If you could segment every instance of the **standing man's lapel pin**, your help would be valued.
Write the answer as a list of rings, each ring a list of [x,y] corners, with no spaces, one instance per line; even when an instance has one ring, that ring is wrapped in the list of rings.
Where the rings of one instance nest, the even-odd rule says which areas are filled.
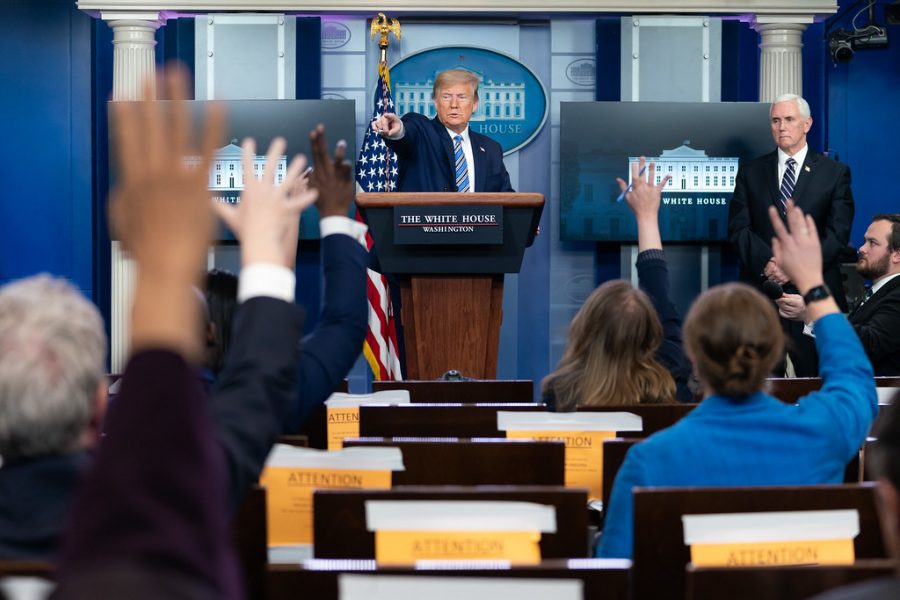
[[[486,152],[486,151],[483,147],[479,146],[479,150],[482,152]]]
[[[804,169],[806,172],[810,172],[811,170],[809,166],[807,165],[808,166],[804,166]]]

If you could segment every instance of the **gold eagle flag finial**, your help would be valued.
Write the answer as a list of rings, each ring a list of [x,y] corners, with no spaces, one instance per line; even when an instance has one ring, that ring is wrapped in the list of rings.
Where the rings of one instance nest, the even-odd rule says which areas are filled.
[[[371,37],[373,40],[377,34],[380,34],[378,45],[381,51],[380,62],[386,62],[386,53],[389,43],[389,34],[393,32],[397,39],[401,39],[401,27],[398,19],[389,19],[385,14],[380,12],[372,21],[370,29]]]

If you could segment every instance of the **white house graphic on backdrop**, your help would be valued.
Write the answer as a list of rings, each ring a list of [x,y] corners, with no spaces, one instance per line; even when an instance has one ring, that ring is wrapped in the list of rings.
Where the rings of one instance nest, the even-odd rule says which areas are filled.
[[[671,179],[666,186],[664,192],[695,192],[708,193],[712,192],[733,193],[739,158],[735,157],[710,157],[703,151],[689,147],[690,141],[686,140],[682,145],[676,148],[663,151],[659,157],[647,157],[648,163],[652,161],[656,164],[655,183],[659,184],[666,175],[670,175]],[[631,165],[638,163],[640,157],[629,157],[629,175],[631,171]]]
[[[478,122],[489,120],[508,121],[525,120],[525,83],[500,83],[489,80],[485,81],[482,74],[467,68],[479,77],[479,105],[469,121]],[[408,112],[416,112],[432,118],[437,114],[432,96],[435,74],[423,82],[395,82],[393,87],[396,92],[394,99],[397,105],[397,114],[402,115]]]
[[[241,155],[241,148],[237,144],[237,140],[233,139],[229,144],[217,150],[210,165],[208,187],[209,191],[226,192],[237,192],[244,189],[245,177]],[[265,155],[256,155],[253,160],[253,175],[258,180],[262,178],[266,161]],[[284,179],[287,163],[287,156],[283,155],[279,158],[275,175],[275,185],[280,185]],[[194,167],[200,164],[200,156],[189,156],[184,159],[186,165]],[[230,202],[237,202],[236,194],[230,194],[224,197]]]

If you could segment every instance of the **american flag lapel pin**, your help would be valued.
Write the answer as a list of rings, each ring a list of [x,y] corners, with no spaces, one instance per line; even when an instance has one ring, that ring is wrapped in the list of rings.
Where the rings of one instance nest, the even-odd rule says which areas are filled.
[[[808,166],[804,166],[804,170],[809,173],[811,170],[809,166],[807,165]]]
[[[484,148],[480,146],[479,145],[479,150],[482,152],[486,152]]]

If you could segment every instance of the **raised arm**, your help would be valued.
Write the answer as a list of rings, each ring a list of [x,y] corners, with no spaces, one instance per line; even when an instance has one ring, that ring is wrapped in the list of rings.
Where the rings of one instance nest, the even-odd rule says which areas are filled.
[[[300,212],[315,201],[319,193],[308,188],[303,176],[307,160],[301,155],[292,160],[280,185],[275,182],[277,165],[286,148],[285,140],[277,138],[270,145],[261,179],[248,178],[238,206],[216,204],[217,211],[241,242],[242,271],[240,276],[238,296],[239,306],[234,321],[230,345],[224,368],[213,392],[213,408],[218,438],[228,470],[228,496],[231,508],[236,508],[243,494],[258,477],[273,443],[281,433],[292,409],[297,387],[296,370],[302,326],[302,313],[294,304],[295,275],[293,269],[296,254]],[[242,144],[244,172],[251,173],[256,153],[255,141],[248,139]]]
[[[639,174],[645,165],[645,158],[641,157],[638,164],[632,164],[632,190],[625,193],[625,198],[635,217],[637,224],[639,253],[636,263],[640,287],[649,295],[663,327],[664,339],[656,355],[657,360],[670,371],[676,384],[676,396],[679,401],[689,403],[695,401],[687,383],[692,375],[692,367],[683,350],[680,315],[669,297],[669,282],[667,266],[662,248],[661,235],[658,222],[662,191],[670,178],[666,176],[659,185],[651,185],[648,181],[655,181],[655,164],[651,162],[648,168],[648,180],[644,180]],[[624,193],[628,188],[626,182],[617,178],[620,188]]]
[[[297,431],[316,407],[322,404],[348,373],[361,352],[367,329],[368,309],[366,290],[366,273],[367,253],[364,245],[367,226],[347,217],[353,197],[352,169],[345,156],[347,146],[342,140],[337,143],[333,158],[329,156],[324,129],[320,127],[311,134],[312,153],[315,166],[310,183],[320,192],[316,204],[319,211],[324,275],[324,295],[323,310],[315,329],[305,338],[298,367],[299,390],[296,405],[287,427],[290,432]]]
[[[116,411],[110,414],[109,435],[101,443],[94,467],[77,498],[61,548],[57,598],[134,597],[149,588],[164,596],[180,596],[189,590],[208,597],[237,598],[239,594],[222,491],[221,457],[213,441],[206,400],[190,362],[199,357],[199,315],[192,287],[200,278],[214,224],[206,182],[209,162],[223,132],[223,111],[215,104],[209,111],[199,153],[202,157],[198,169],[186,168],[183,157],[199,154],[189,148],[190,117],[183,100],[187,97],[187,77],[172,68],[157,88],[171,99],[169,114],[159,102],[113,104],[121,179],[109,205],[111,227],[137,264],[137,279],[131,321],[132,354],[124,373]],[[153,98],[152,85],[144,86],[144,99]]]
[[[823,384],[821,390],[800,400],[807,410],[820,410],[831,416],[827,421],[834,438],[844,440],[843,448],[838,448],[848,459],[859,448],[877,412],[877,398],[872,367],[858,338],[831,295],[817,299],[807,298],[805,313],[807,320],[813,322],[816,333],[816,346],[820,357],[819,366]],[[772,243],[775,258],[803,295],[824,285],[821,248],[815,222],[789,200],[786,227],[774,208],[770,208],[770,217],[776,236]]]

